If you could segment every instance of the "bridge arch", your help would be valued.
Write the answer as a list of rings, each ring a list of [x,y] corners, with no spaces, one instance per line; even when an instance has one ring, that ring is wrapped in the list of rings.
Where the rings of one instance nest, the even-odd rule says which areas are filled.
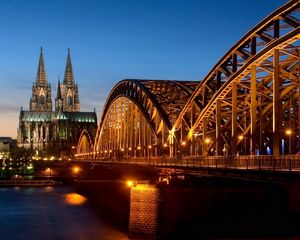
[[[299,71],[299,28],[300,24],[299,1],[294,0],[287,3],[272,13],[251,30],[227,52],[199,84],[172,127],[173,137],[178,137],[179,133],[184,136],[184,140],[191,149],[195,142],[200,143],[201,147],[198,152],[189,155],[215,155],[266,154],[271,153],[277,156],[287,153],[286,146],[288,141],[292,141],[294,146],[299,146],[300,120]],[[288,140],[285,133],[289,128],[293,129],[293,140]],[[194,108],[196,104],[201,108]]]
[[[94,139],[93,139],[91,134],[90,133],[87,129],[84,129],[81,133],[81,134],[78,141],[76,157],[78,159],[86,160],[84,159],[91,159],[93,156],[92,151],[93,153],[94,143]]]
[[[94,151],[97,153],[97,157],[103,157],[120,158],[132,156],[136,157],[155,156],[165,154],[169,155],[169,151],[174,151],[175,140],[171,145],[168,141],[170,130],[178,115],[197,84],[196,82],[173,81],[159,80],[147,80],[127,79],[118,83],[112,90],[109,95],[105,105],[103,111],[97,131]]]
[[[300,6],[300,0],[291,0],[268,16],[253,28],[226,53],[202,81],[189,82],[185,81],[126,79],[116,84],[110,93],[105,104],[96,135],[93,153],[98,159],[116,158],[118,159],[168,155],[175,158],[185,156],[197,159],[211,155],[217,156],[228,155],[258,155],[272,154],[277,157],[281,154],[293,154],[300,151]]]

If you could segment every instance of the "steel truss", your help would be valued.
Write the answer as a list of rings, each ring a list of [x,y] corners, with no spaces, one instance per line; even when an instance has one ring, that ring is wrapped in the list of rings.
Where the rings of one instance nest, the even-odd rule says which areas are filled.
[[[299,101],[298,97],[299,75],[299,7],[299,1],[290,1],[270,15],[250,31],[236,44],[226,54],[200,83],[181,113],[173,127],[174,137],[178,136],[176,132],[184,130],[186,139],[191,147],[197,142],[201,142],[201,148],[197,154],[205,155],[216,155],[265,154],[269,151],[277,156],[281,153],[287,153],[281,150],[281,140],[286,138],[284,133],[287,128],[292,128],[293,144],[296,144],[296,138],[299,134]],[[194,105],[200,103],[201,108],[195,111]]]
[[[199,82],[192,82],[157,80],[138,80],[128,79],[120,82],[113,88],[106,102],[97,132],[95,144],[95,152],[98,158],[113,158],[121,159],[131,157],[152,157],[164,155],[168,155],[174,151],[175,144],[169,144],[168,139],[169,133],[179,114],[197,86]]]
[[[278,156],[282,154],[294,154],[300,151],[300,20],[300,0],[289,2],[268,16],[236,43],[214,67],[202,81],[198,82],[155,80],[124,80],[118,83],[112,90],[105,105],[98,129],[95,141],[94,151],[97,158],[153,157],[167,155],[171,157],[190,156],[205,156],[271,154]]]

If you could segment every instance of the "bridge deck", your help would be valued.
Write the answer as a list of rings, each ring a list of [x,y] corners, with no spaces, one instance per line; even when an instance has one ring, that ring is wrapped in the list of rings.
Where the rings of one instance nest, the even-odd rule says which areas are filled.
[[[155,158],[135,158],[115,160],[116,159],[82,159],[80,160],[76,159],[76,161],[83,162],[96,162],[122,164],[133,164],[149,166],[166,167],[186,168],[199,169],[203,168],[224,169],[232,169],[254,171],[260,171],[293,172],[300,172],[300,155],[287,155],[279,157],[270,155],[266,156],[237,156],[239,157],[227,156],[215,157],[213,156],[204,158],[202,157],[184,157],[180,159],[162,158],[163,157]]]

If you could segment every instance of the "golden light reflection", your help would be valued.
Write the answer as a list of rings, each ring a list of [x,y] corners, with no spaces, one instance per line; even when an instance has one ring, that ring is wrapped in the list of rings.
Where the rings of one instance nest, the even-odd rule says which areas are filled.
[[[51,186],[48,186],[44,188],[44,191],[47,192],[51,192],[55,189]]]
[[[64,197],[67,204],[74,205],[80,205],[84,204],[87,200],[85,197],[79,194],[75,193],[68,193],[70,194],[65,194]]]
[[[148,184],[137,184],[134,189],[139,191],[154,190],[156,189],[154,185]]]

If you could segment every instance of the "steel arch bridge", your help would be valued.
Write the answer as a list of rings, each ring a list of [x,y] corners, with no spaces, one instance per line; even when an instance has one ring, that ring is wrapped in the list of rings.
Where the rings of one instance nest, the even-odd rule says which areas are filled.
[[[151,80],[140,80],[128,79],[120,82],[111,90],[105,105],[94,142],[93,157],[99,159],[115,159],[149,157],[168,157],[172,158],[221,156],[264,155],[268,154],[277,157],[288,154],[297,154],[300,150],[300,10],[300,0],[292,0],[287,3],[272,13],[260,22],[243,37],[223,56],[202,81],[197,82],[183,81]]]

